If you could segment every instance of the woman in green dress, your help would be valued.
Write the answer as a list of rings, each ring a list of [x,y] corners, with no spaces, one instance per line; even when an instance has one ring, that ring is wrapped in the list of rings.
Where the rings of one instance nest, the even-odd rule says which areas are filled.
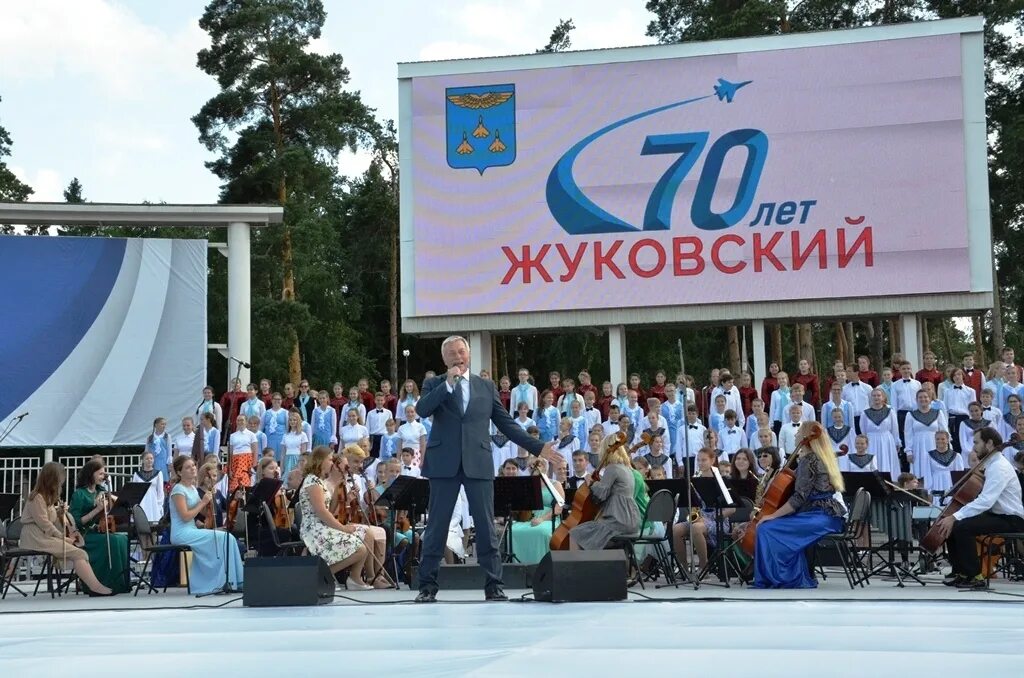
[[[512,550],[518,562],[525,564],[538,564],[550,548],[550,542],[557,520],[552,522],[552,502],[557,501],[558,516],[564,503],[564,495],[553,496],[547,483],[542,483],[542,493],[545,508],[533,511],[533,518],[528,521],[514,521],[511,526],[511,538]],[[536,458],[531,464],[531,475],[547,476],[548,462],[542,458]],[[553,482],[551,486],[560,492],[559,486]]]
[[[108,495],[97,487],[107,479],[105,468],[102,459],[91,459],[81,469],[77,478],[77,487],[70,502],[70,512],[85,540],[84,550],[88,553],[90,562],[99,581],[116,593],[129,591],[128,574],[128,539],[126,533],[100,533],[97,526],[104,520],[104,503],[109,511],[116,499],[113,495]]]

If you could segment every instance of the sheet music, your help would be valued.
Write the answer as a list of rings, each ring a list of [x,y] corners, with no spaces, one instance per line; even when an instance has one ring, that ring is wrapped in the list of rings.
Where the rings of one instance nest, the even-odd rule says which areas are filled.
[[[721,492],[725,500],[727,506],[734,504],[733,499],[729,490],[725,484],[718,468],[713,466],[711,469]]]
[[[556,488],[550,479],[545,474],[540,474],[540,477],[554,498],[558,507],[564,506],[564,497],[562,492],[556,489]]]

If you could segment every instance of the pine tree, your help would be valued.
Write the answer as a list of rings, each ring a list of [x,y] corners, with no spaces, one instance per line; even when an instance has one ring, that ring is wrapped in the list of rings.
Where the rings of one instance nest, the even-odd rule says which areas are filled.
[[[198,67],[218,80],[221,90],[193,118],[201,142],[220,157],[206,164],[222,181],[221,203],[274,203],[285,207],[284,225],[259,232],[254,240],[254,294],[254,314],[259,320],[253,346],[261,346],[268,366],[288,364],[286,378],[296,383],[302,376],[303,353],[299,339],[313,332],[344,332],[344,327],[324,328],[317,325],[304,292],[307,283],[310,298],[337,289],[338,269],[327,246],[337,243],[337,231],[324,217],[339,185],[337,154],[368,141],[376,123],[356,92],[345,91],[350,75],[339,54],[321,55],[308,52],[310,41],[319,38],[326,16],[321,0],[213,0],[206,8],[199,25],[210,35],[211,46],[198,54]]]

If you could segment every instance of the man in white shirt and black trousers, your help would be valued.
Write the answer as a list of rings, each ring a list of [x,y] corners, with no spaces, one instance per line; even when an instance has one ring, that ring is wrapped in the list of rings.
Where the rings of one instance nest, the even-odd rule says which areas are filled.
[[[999,432],[987,427],[979,430],[974,434],[974,449],[984,467],[984,485],[979,495],[952,515],[939,520],[936,524],[937,534],[945,539],[952,570],[943,583],[947,585],[973,589],[986,587],[986,580],[982,575],[976,540],[976,536],[1004,532],[1024,532],[1024,509],[1021,486],[1012,465],[1001,452],[1003,442]]]

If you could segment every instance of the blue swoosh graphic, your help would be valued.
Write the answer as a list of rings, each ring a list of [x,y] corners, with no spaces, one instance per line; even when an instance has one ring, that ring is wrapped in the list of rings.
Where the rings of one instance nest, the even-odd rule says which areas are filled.
[[[586,147],[609,132],[640,119],[668,110],[706,99],[714,95],[706,95],[665,105],[644,111],[612,123],[589,135],[571,147],[556,163],[549,174],[546,186],[546,200],[551,214],[567,233],[574,235],[625,232],[636,232],[641,230],[612,215],[597,205],[585,195],[573,177],[573,167],[577,158]]]

